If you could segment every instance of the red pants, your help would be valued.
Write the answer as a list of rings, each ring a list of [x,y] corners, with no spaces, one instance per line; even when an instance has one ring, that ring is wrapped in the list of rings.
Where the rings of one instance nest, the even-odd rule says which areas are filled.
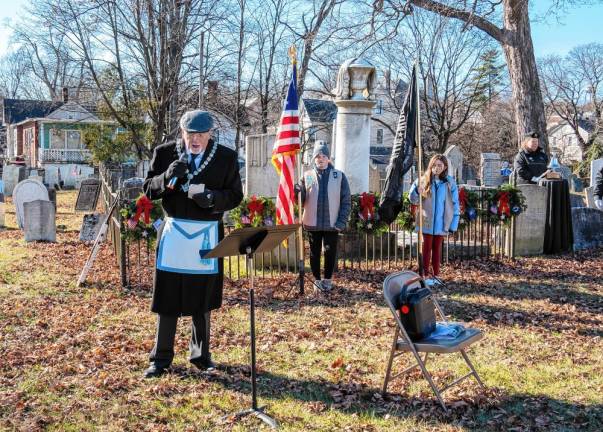
[[[440,268],[443,240],[444,236],[436,235],[423,234],[422,256],[423,266],[423,276],[429,274],[430,260],[433,267],[433,275],[438,277]]]

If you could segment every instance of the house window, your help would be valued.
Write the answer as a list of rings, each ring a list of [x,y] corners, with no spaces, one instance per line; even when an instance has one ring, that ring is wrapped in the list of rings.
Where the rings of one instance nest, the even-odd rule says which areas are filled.
[[[381,129],[377,129],[376,134],[376,144],[379,145],[383,145],[383,136],[384,130],[380,128]]]
[[[80,131],[72,130],[68,130],[66,131],[65,132],[65,148],[68,149],[81,149],[82,146],[81,135]]]
[[[375,102],[377,102],[374,108],[373,109],[373,114],[378,115],[382,114],[383,112],[383,101],[380,99]]]
[[[49,133],[50,135],[50,142],[49,144],[50,148],[59,149],[61,149],[65,147],[65,143],[64,134],[62,130],[58,129],[50,129]]]

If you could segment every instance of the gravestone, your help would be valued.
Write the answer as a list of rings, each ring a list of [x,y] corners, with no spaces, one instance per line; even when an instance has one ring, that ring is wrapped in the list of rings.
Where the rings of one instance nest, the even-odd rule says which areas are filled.
[[[586,205],[584,197],[582,194],[570,192],[569,197],[570,195],[570,205],[572,208],[575,207],[585,207]]]
[[[568,166],[561,165],[558,169],[563,179],[567,179],[569,181],[570,177],[571,179],[572,173],[571,168],[567,167]]]
[[[500,154],[496,153],[482,153],[480,161],[480,171],[481,185],[487,187],[497,187],[501,185],[503,181],[503,178],[500,172],[502,164]]]
[[[595,184],[597,174],[600,172],[603,167],[603,158],[601,158],[591,161],[590,182],[590,186],[594,186]]]
[[[578,193],[583,192],[584,188],[582,180],[575,174],[572,173],[568,181],[569,182],[570,192],[574,192]]]
[[[42,183],[36,180],[27,179],[22,181],[14,188],[13,195],[13,201],[15,208],[17,223],[20,229],[23,229],[24,225],[23,212],[23,207],[24,203],[38,200],[49,201],[48,191]]]
[[[81,183],[78,193],[75,206],[75,211],[95,211],[97,206],[99,196],[101,187],[101,183],[100,180],[94,179],[84,179]]]
[[[23,181],[26,177],[26,167],[19,165],[10,164],[3,167],[2,179],[4,186],[4,192],[5,196],[12,196],[14,189],[19,182]]]
[[[50,201],[44,200],[33,200],[35,201],[24,202],[23,207],[25,242],[38,241],[45,241],[56,242],[56,231],[55,210],[53,205]]]
[[[56,212],[56,191],[55,189],[51,187],[47,187],[47,188],[49,199],[53,204]]]
[[[574,250],[578,250],[596,248],[603,246],[603,211],[596,209],[581,207],[583,208],[572,208],[572,217],[574,244]]]
[[[0,228],[3,228],[5,225],[5,202],[4,195],[0,186]]]
[[[530,184],[522,184],[517,186],[524,196],[526,200],[527,209],[516,217],[515,244],[515,254],[519,256],[539,255],[543,253],[543,249],[546,218],[547,193],[546,188]]]
[[[449,164],[449,168],[448,173],[453,176],[458,184],[464,183],[463,170],[463,161],[464,157],[462,152],[460,148],[456,145],[452,145],[445,151],[444,155],[448,160]]]
[[[142,194],[143,190],[144,178],[134,177],[123,181],[122,186],[124,199],[136,199]]]
[[[94,241],[96,238],[104,220],[104,215],[101,213],[95,213],[91,214],[85,214],[83,217],[82,225],[80,229],[79,238],[80,241]]]
[[[589,208],[596,208],[594,194],[594,187],[590,186],[592,187],[589,187],[585,188],[584,193],[585,191],[586,206]]]

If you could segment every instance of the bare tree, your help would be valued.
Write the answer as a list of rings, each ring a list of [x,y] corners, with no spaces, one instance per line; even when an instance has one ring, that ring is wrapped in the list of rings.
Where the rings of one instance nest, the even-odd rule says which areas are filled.
[[[543,92],[548,108],[554,113],[567,122],[574,132],[579,145],[583,153],[596,140],[600,132],[603,121],[602,115],[603,109],[603,44],[599,43],[578,46],[571,50],[567,56],[548,56],[539,62]],[[592,113],[589,117],[593,124],[593,129],[586,140],[579,132],[581,122],[586,119],[588,111]]]
[[[546,119],[532,40],[528,8],[528,0],[483,0],[479,1],[453,0],[434,1],[430,0],[376,0],[374,6],[377,13],[382,12],[386,6],[404,14],[411,13],[414,6],[445,16],[460,20],[469,27],[474,27],[484,32],[498,42],[503,50],[509,72],[515,113],[516,133],[519,138],[527,129],[535,129],[541,131],[541,143],[548,149],[548,138],[546,134]],[[567,6],[583,3],[578,0],[555,0],[550,8],[562,9]]]
[[[23,51],[18,51],[7,54],[0,61],[0,95],[9,98],[14,98],[25,93],[24,84],[28,70],[27,59]]]
[[[139,156],[148,155],[151,148],[173,134],[176,123],[180,84],[182,79],[183,63],[189,44],[199,33],[203,25],[213,16],[210,12],[217,6],[217,0],[185,0],[181,1],[165,0],[94,0],[83,2],[76,0],[38,0],[33,14],[39,25],[48,25],[66,45],[70,58],[83,64],[91,81],[99,91],[104,110],[131,134],[132,140]],[[149,140],[142,120],[145,114],[153,123]]]

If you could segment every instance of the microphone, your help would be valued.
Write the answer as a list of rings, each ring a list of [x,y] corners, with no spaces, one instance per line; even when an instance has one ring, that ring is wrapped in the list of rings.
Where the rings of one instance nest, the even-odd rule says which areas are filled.
[[[167,188],[173,190],[178,180],[178,177],[174,176],[170,179],[170,180],[167,186]],[[180,161],[185,162],[187,159],[187,155],[184,151],[179,159]]]

